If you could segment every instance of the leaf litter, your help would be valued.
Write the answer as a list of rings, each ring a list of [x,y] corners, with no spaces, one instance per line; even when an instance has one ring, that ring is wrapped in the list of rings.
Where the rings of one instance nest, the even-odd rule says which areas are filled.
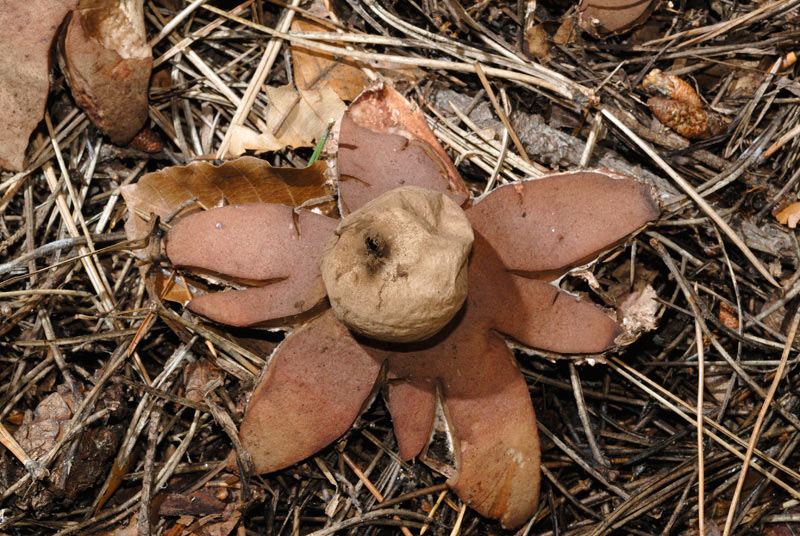
[[[516,353],[540,418],[546,497],[528,532],[697,534],[699,518],[709,533],[789,534],[797,531],[796,340],[784,357],[787,333],[797,305],[797,239],[773,214],[797,200],[798,113],[795,54],[799,20],[794,3],[714,4],[680,12],[656,5],[644,24],[612,37],[595,38],[575,27],[574,13],[552,2],[534,6],[461,2],[470,19],[446,2],[415,8],[366,1],[349,3],[353,10],[330,20],[330,29],[348,40],[292,41],[361,68],[405,64],[421,76],[413,83],[400,76],[395,84],[419,107],[475,195],[487,187],[574,166],[605,154],[655,180],[664,208],[662,219],[621,249],[609,251],[587,269],[593,274],[565,273],[558,286],[609,306],[624,294],[609,287],[637,288],[640,272],[656,272],[657,326],[603,366],[574,368]],[[45,519],[23,503],[44,488],[64,493],[52,476],[38,482],[7,452],[3,464],[14,476],[3,482],[3,531],[24,534],[61,533],[230,533],[240,526],[329,533],[340,531],[395,533],[398,525],[442,532],[485,534],[502,530],[435,486],[443,478],[422,465],[400,462],[385,405],[373,404],[343,441],[300,464],[259,480],[244,480],[217,465],[228,453],[250,389],[268,351],[236,342],[250,336],[269,347],[281,338],[276,332],[212,330],[180,317],[181,309],[159,303],[139,269],[143,251],[102,247],[123,237],[118,188],[171,164],[188,164],[196,155],[214,153],[270,39],[281,39],[199,5],[165,0],[145,5],[146,27],[156,63],[169,69],[168,89],[151,100],[149,124],[161,138],[164,150],[149,156],[128,148],[115,148],[82,118],[63,85],[53,85],[49,109],[60,155],[74,184],[65,190],[52,144],[32,139],[29,175],[0,175],[0,262],[17,261],[0,283],[3,338],[2,425],[13,433],[70,376],[87,398],[67,422],[67,441],[51,443],[42,461],[52,474],[98,424],[126,429],[113,463],[95,458],[101,474],[71,502],[53,502]],[[653,68],[689,81],[710,110],[722,116],[727,128],[706,141],[692,141],[652,121],[640,83]],[[226,504],[217,514],[160,515],[155,503],[137,500],[144,489],[188,498],[197,490]],[[668,184],[672,173],[687,179],[782,287],[775,289],[727,233],[718,232],[707,211]],[[556,156],[546,161],[525,146],[534,167],[520,157],[474,71],[478,60],[519,138],[539,142]],[[287,16],[303,19],[302,12],[246,3],[230,11],[257,25],[276,29]],[[698,348],[702,348],[706,375],[704,468],[699,472],[696,460]],[[753,424],[782,357],[788,366],[778,383],[746,473],[741,471]],[[545,67],[521,57],[518,35],[540,23],[539,43],[553,42]],[[264,82],[270,89],[300,83],[282,46]],[[132,408],[121,414],[104,412],[95,394],[112,384],[121,389]],[[259,135],[271,107],[264,91],[258,92],[242,124]],[[277,167],[303,168],[311,150],[298,148],[263,155]],[[216,369],[189,398],[182,372],[193,361]],[[90,282],[75,248],[87,253],[108,281],[103,287]],[[495,122],[491,132],[469,125],[478,106]],[[8,135],[20,170],[28,134]],[[434,97],[443,90],[459,95],[458,114]],[[81,233],[70,236],[64,215],[74,211]],[[103,483],[112,472],[119,482],[102,502]],[[730,502],[739,475],[746,476],[743,495]],[[40,76],[39,100],[49,88],[48,76]],[[637,139],[656,149],[660,163],[642,148]],[[40,426],[52,426],[58,412],[48,412]],[[47,337],[42,311],[50,320],[55,336]],[[705,482],[705,501],[697,501],[699,481]],[[220,195],[208,208],[231,201]],[[39,339],[41,347],[14,344]],[[116,307],[99,306],[109,295]],[[42,178],[53,177],[57,194]],[[25,118],[35,128],[42,116]]]

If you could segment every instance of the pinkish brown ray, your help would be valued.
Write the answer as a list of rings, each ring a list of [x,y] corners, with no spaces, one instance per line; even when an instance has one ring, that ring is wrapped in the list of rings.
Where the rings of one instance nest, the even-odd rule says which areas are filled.
[[[563,354],[577,354],[600,353],[614,346],[614,339],[623,332],[616,322],[600,308],[589,302],[581,301],[567,293],[545,282],[512,275],[511,279],[515,289],[516,299],[514,309],[503,309],[503,313],[496,316],[494,328],[530,347]]]
[[[445,193],[461,206],[466,200],[469,193],[452,163],[429,129],[421,113],[392,88],[385,86],[379,89],[364,91],[343,116],[339,137],[338,165],[340,201],[345,215],[360,208],[365,203],[394,188],[405,186],[418,186]]]
[[[250,401],[240,428],[242,444],[252,457],[258,474],[275,471],[307,458],[339,437],[349,429],[371,397],[379,381],[381,362],[369,356],[352,337],[349,331],[328,310],[288,336],[275,352]]]
[[[188,216],[178,221],[170,232],[167,244],[167,254],[175,266],[197,268],[240,279],[260,282],[263,286],[240,291],[207,294],[194,299],[190,304],[191,309],[210,318],[230,325],[245,326],[302,313],[320,303],[325,298],[325,291],[318,268],[321,255],[338,222],[333,219],[303,210],[295,215],[292,207],[272,204],[254,204],[221,207]]]
[[[390,377],[384,389],[384,396],[391,415],[399,452],[402,459],[409,460],[419,455],[428,442],[431,435],[435,409],[435,385],[431,378],[423,378],[417,379],[405,378],[399,379]]]
[[[613,346],[615,337],[621,333],[619,326],[601,309],[589,302],[581,301],[548,283],[515,275],[505,269],[493,248],[480,233],[476,232],[473,247],[473,258],[469,271],[470,289],[467,306],[479,310],[480,322],[507,335],[530,347],[555,353],[599,353]]]
[[[489,333],[476,322],[479,313],[470,314],[469,309],[452,330],[434,341],[397,351],[388,356],[388,375],[407,380],[402,391],[390,393],[389,406],[399,444],[410,444],[412,439],[421,438],[421,430],[432,428],[434,385],[439,384],[443,403],[455,450],[456,464],[448,483],[469,506],[486,516],[498,519],[507,527],[517,527],[532,515],[538,501],[539,473],[539,449],[535,417],[526,384],[509,349],[498,335]],[[391,396],[414,392],[415,399],[405,404],[392,404]],[[416,408],[420,411],[413,419],[407,418]]]
[[[507,269],[522,273],[551,272],[589,260],[657,216],[659,212],[647,185],[608,171],[578,171],[502,186],[466,211],[475,230],[480,232],[492,246]]]
[[[516,528],[532,516],[537,506],[540,480],[540,451],[536,421],[527,386],[518,369],[512,353],[500,337],[491,335],[462,346],[458,367],[451,368],[442,380],[445,411],[454,436],[458,470],[448,482],[461,499],[483,515],[497,519],[507,528]]]

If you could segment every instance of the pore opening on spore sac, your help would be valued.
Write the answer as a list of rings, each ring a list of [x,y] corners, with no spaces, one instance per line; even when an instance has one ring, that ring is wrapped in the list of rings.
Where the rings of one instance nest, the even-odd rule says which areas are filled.
[[[366,255],[366,261],[368,269],[372,272],[374,272],[385,262],[389,255],[389,245],[383,237],[375,233],[365,234],[364,242]]]

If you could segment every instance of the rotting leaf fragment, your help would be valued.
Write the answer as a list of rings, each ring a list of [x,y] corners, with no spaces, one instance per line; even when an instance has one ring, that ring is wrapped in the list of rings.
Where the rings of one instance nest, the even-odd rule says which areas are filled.
[[[713,111],[706,108],[692,86],[677,76],[663,73],[658,69],[653,69],[645,78],[642,84],[642,88],[649,93],[655,95],[648,99],[647,104],[654,116],[665,125],[685,137],[691,139],[707,139],[724,131],[727,125],[720,115]]]

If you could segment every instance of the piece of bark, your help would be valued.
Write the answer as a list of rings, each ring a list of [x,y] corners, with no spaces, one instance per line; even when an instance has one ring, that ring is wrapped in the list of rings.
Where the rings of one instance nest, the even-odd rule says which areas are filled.
[[[30,136],[43,117],[49,88],[53,42],[59,27],[66,14],[77,5],[77,0],[4,0],[0,13],[0,51],[0,112],[3,118],[3,127],[0,136],[0,168],[20,172],[26,165],[25,154]]]

